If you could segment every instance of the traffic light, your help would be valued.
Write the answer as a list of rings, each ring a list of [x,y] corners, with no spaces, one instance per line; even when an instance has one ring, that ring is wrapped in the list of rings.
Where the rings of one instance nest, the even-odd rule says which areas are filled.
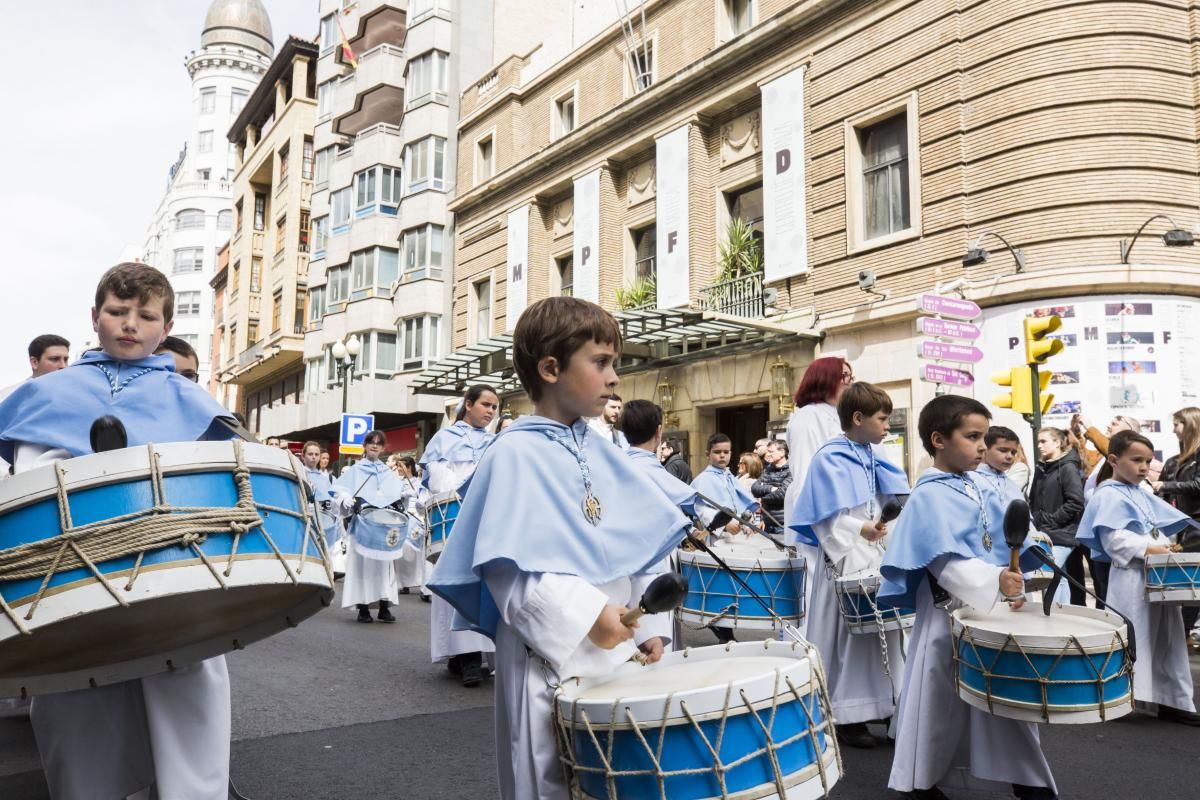
[[[1055,339],[1046,339],[1047,335],[1061,328],[1062,323],[1061,318],[1055,315],[1045,317],[1025,317],[1024,322],[1024,336],[1025,358],[1027,364],[1041,364],[1062,351],[1064,347],[1062,341]]]
[[[992,405],[1001,408],[1010,409],[1022,415],[1029,415],[1033,413],[1033,394],[1032,371],[1027,365],[995,373],[991,380],[1000,386],[1011,388],[1010,392],[993,396]],[[1038,372],[1039,406],[1042,414],[1046,414],[1053,401],[1054,396],[1045,392],[1051,382],[1052,372]]]

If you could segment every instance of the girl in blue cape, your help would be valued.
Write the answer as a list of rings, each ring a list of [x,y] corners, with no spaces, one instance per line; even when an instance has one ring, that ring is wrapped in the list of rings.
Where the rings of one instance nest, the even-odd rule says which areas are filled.
[[[1134,672],[1134,700],[1158,705],[1158,718],[1200,727],[1200,716],[1195,713],[1193,689],[1180,607],[1148,603],[1145,593],[1144,558],[1149,555],[1170,553],[1170,537],[1197,523],[1164,501],[1139,487],[1147,478],[1154,457],[1152,443],[1142,435],[1127,430],[1118,432],[1110,439],[1107,460],[1098,477],[1098,487],[1086,507],[1077,532],[1077,540],[1091,549],[1093,561],[1111,562],[1107,599],[1133,622],[1137,656]]]
[[[886,435],[893,404],[886,392],[862,381],[849,386],[840,396],[837,409],[845,434],[820,446],[812,460],[789,522],[800,543],[819,548],[808,615],[807,636],[821,653],[826,670],[829,694],[839,740],[854,747],[873,747],[876,743],[865,723],[892,717],[904,667],[904,634],[898,630],[885,634],[887,670],[878,634],[851,634],[841,612],[834,579],[859,574],[876,576],[886,547],[886,526],[879,521],[884,502],[910,493],[905,473],[883,457],[876,447]]]
[[[466,492],[453,533],[430,578],[430,588],[455,606],[462,623],[496,640],[496,732],[500,793],[503,800],[565,800],[569,795],[557,753],[552,717],[553,684],[573,676],[605,675],[642,649],[653,662],[662,656],[662,641],[621,623],[620,616],[638,600],[661,563],[682,538],[690,521],[620,449],[598,439],[584,418],[598,415],[619,381],[614,368],[621,341],[620,327],[612,316],[598,306],[578,298],[552,297],[533,304],[522,313],[513,336],[513,364],[534,404],[534,414],[520,417],[484,454]]]
[[[380,457],[386,445],[386,436],[382,431],[372,430],[363,441],[364,457],[342,473],[335,485],[337,490],[344,493],[353,509],[349,524],[349,542],[342,596],[343,608],[357,607],[358,622],[371,623],[370,604],[379,603],[378,620],[392,623],[396,619],[390,611],[391,604],[397,601],[399,592],[394,561],[401,557],[402,549],[395,549],[393,558],[381,558],[382,550],[365,546],[368,522],[360,516],[367,509],[393,509],[401,512],[405,510],[401,502],[407,492],[405,485]]]
[[[728,468],[731,457],[731,439],[723,433],[713,433],[708,440],[706,449],[710,464],[694,478],[691,485],[698,493],[735,512],[738,516],[748,511],[756,511],[760,505],[740,485]],[[740,523],[735,519],[726,524],[721,536],[733,536],[743,532]],[[717,511],[702,502],[699,511],[700,520],[708,525]]]
[[[1057,797],[1054,779],[1041,749],[1037,724],[1002,718],[971,707],[958,698],[953,671],[950,610],[965,604],[985,613],[1005,599],[1018,609],[1023,602],[1023,574],[1009,570],[1009,550],[1003,535],[1004,500],[973,471],[982,461],[990,414],[985,406],[972,399],[950,395],[935,398],[921,410],[918,426],[923,447],[933,457],[934,467],[920,477],[892,530],[881,568],[883,580],[877,600],[894,606],[916,609],[895,724],[895,752],[888,786],[909,798],[932,799],[946,798],[938,786],[997,791],[1010,788],[1021,800],[1050,800]],[[935,604],[931,579],[950,595],[948,603]],[[1031,555],[1022,559],[1023,570],[1038,566]],[[1028,537],[1022,552],[1035,545]]]
[[[348,491],[335,489],[328,477],[319,467],[322,452],[319,442],[309,441],[303,445],[302,456],[306,476],[312,489],[321,528],[325,536],[326,544],[336,574],[345,572],[344,519],[353,501]]]
[[[465,485],[473,474],[481,458],[496,437],[486,429],[495,418],[499,408],[498,393],[490,386],[479,384],[468,388],[459,406],[454,424],[437,432],[426,447],[419,461],[424,471],[422,478],[431,495],[431,503],[465,495]],[[453,629],[454,609],[441,597],[435,595],[432,599],[430,626],[430,650],[432,663],[446,663],[450,673],[459,677],[464,686],[475,687],[483,681],[483,654],[495,652],[492,640],[474,631]]]

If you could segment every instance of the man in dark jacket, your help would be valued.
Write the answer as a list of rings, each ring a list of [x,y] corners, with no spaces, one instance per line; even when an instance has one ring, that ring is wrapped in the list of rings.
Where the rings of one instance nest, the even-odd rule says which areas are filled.
[[[768,444],[765,458],[766,466],[760,478],[751,485],[751,494],[760,501],[764,512],[764,526],[768,532],[775,534],[782,533],[783,510],[785,493],[792,480],[788,459],[788,446],[783,440],[774,439]]]
[[[1065,431],[1055,428],[1043,428],[1039,433],[1037,443],[1040,458],[1029,497],[1033,520],[1037,529],[1051,539],[1056,562],[1067,567],[1069,573],[1075,565],[1067,564],[1068,559],[1078,559],[1077,569],[1082,573],[1082,552],[1075,553],[1077,546],[1075,536],[1084,508],[1083,480],[1080,459],[1075,449],[1071,448]],[[1062,583],[1055,600],[1065,604],[1069,597],[1071,604],[1084,605],[1086,598],[1077,590]]]
[[[664,446],[670,450],[670,454],[664,464],[664,468],[672,475],[681,481],[690,485],[693,475],[690,467],[680,451],[681,447],[679,440],[672,439],[664,441]]]

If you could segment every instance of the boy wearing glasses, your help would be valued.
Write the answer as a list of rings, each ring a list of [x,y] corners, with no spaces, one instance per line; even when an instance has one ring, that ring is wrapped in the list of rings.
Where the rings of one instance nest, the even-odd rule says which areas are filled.
[[[154,355],[159,355],[170,352],[174,359],[176,373],[194,383],[199,381],[199,361],[197,353],[187,341],[177,336],[167,336],[156,350]]]

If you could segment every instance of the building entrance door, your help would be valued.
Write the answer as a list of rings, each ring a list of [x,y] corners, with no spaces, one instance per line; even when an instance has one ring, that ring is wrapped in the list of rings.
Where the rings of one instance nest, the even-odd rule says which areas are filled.
[[[756,441],[767,435],[767,425],[769,414],[768,403],[764,401],[758,403],[720,408],[716,409],[716,431],[728,435],[732,441],[732,454],[730,468],[736,473],[737,459],[741,453],[752,452]]]

